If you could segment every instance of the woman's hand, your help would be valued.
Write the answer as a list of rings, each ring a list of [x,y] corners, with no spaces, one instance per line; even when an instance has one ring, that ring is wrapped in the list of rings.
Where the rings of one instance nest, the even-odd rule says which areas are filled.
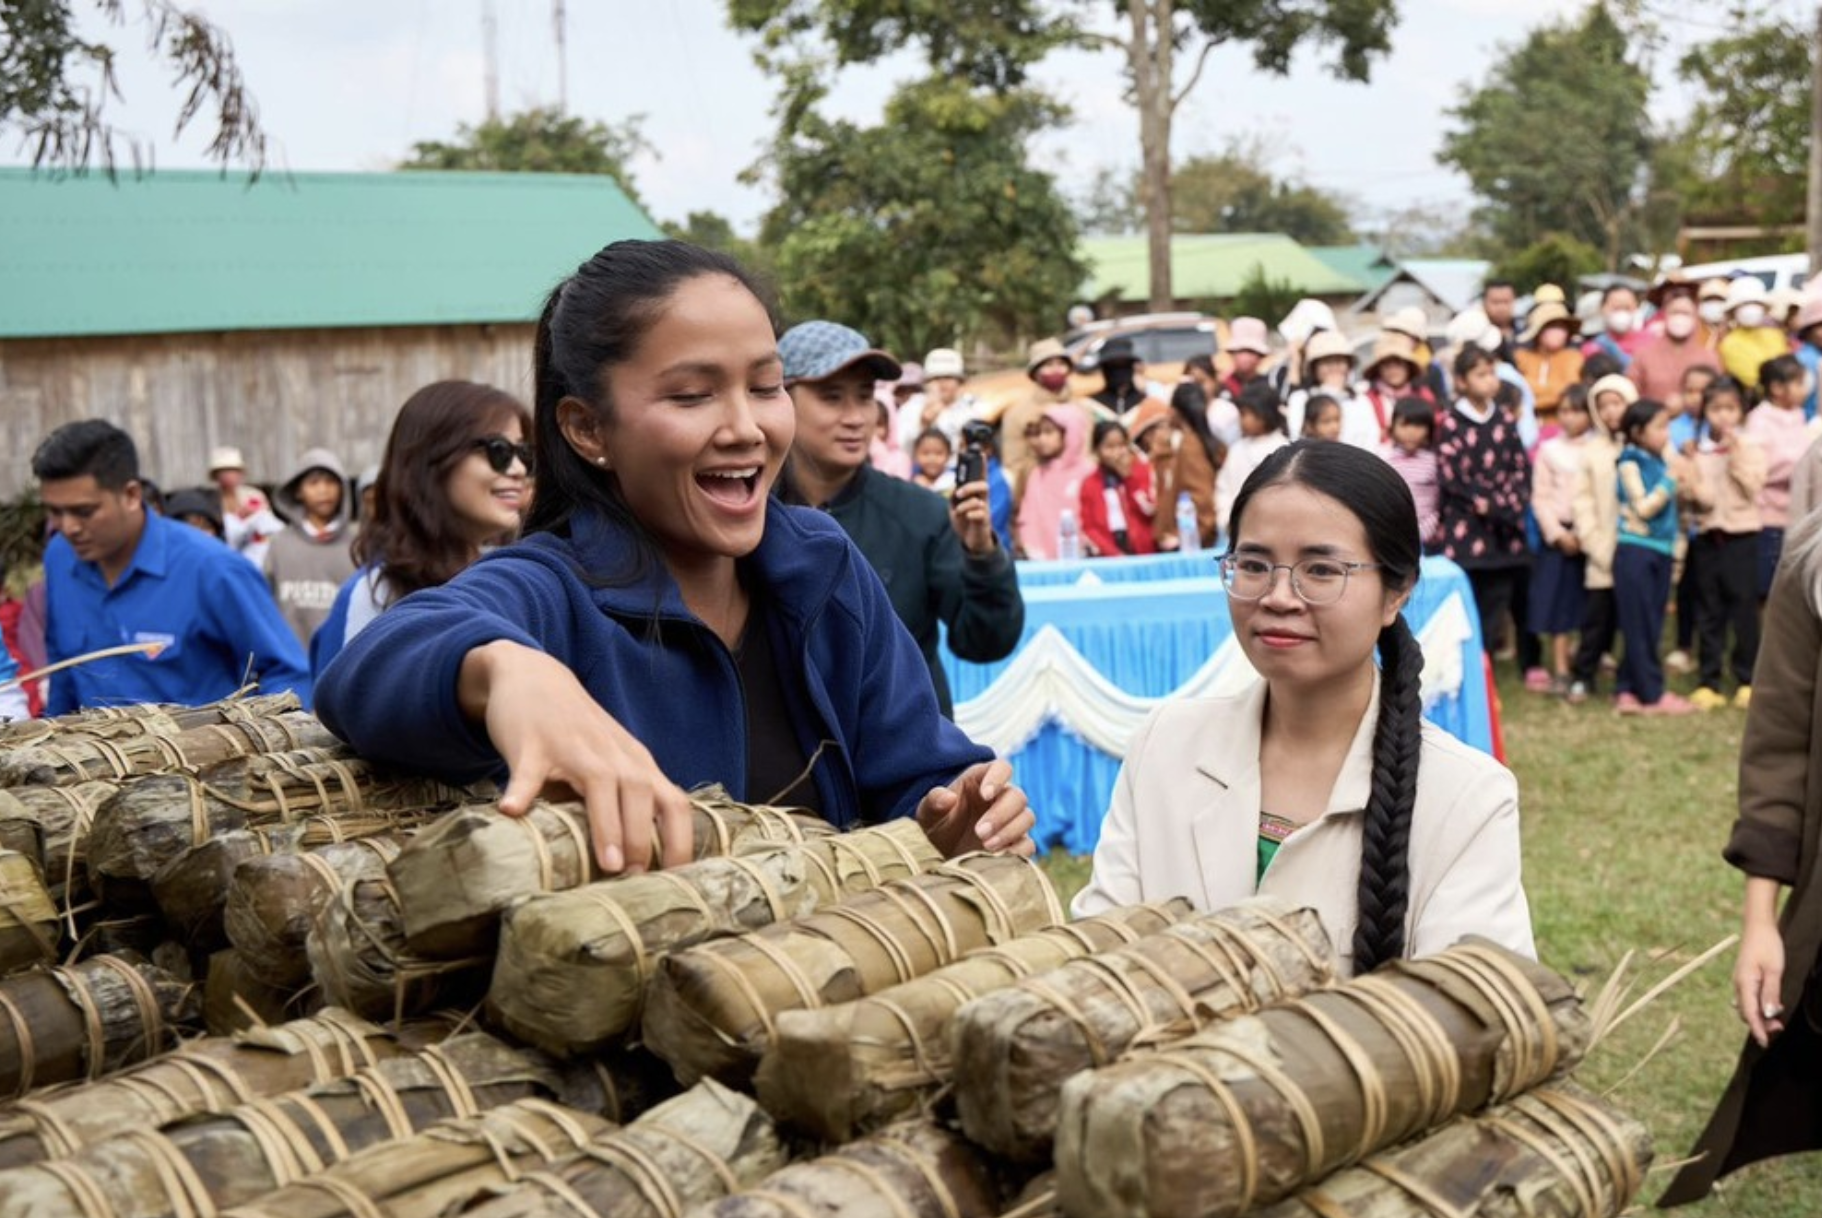
[[[1011,784],[1011,764],[998,759],[969,767],[949,785],[932,789],[920,803],[915,817],[931,841],[946,858],[981,850],[1011,853],[1029,858],[1036,850],[1029,833],[1036,820],[1028,806],[1024,791]]]
[[[1776,920],[1777,881],[1751,876],[1747,882],[1746,908],[1740,945],[1733,977],[1737,1011],[1748,1027],[1753,1040],[1763,1049],[1771,1038],[1783,1030],[1781,992],[1785,962],[1785,950]]]
[[[988,484],[984,481],[977,481],[955,488],[951,501],[950,516],[952,525],[967,553],[977,556],[989,555],[998,544],[991,522]]]
[[[645,871],[652,856],[655,836],[662,849],[661,865],[667,867],[689,862],[693,852],[691,811],[687,795],[662,773],[648,749],[595,701],[570,670],[543,652],[502,640],[469,651],[461,666],[457,695],[465,715],[481,723],[510,770],[510,781],[498,805],[507,816],[524,816],[548,783],[569,786],[585,804],[597,863],[608,874]]]

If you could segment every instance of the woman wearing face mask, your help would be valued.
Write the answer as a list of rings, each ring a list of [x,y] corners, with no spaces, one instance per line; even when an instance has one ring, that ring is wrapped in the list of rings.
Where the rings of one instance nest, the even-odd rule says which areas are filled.
[[[1585,360],[1603,352],[1617,360],[1622,371],[1628,370],[1640,349],[1649,344],[1655,335],[1643,327],[1637,292],[1622,284],[1612,284],[1603,293],[1601,303],[1603,333],[1583,344],[1582,351]]]
[[[1626,371],[1643,398],[1671,402],[1677,399],[1689,368],[1699,366],[1718,370],[1718,363],[1714,355],[1701,341],[1697,302],[1686,288],[1666,296],[1659,305],[1663,323],[1662,333],[1658,338],[1639,347]]]
[[[1021,487],[1039,461],[1029,438],[1038,421],[1053,407],[1066,405],[1081,412],[1085,427],[1092,424],[1092,411],[1077,399],[1071,387],[1072,363],[1063,343],[1051,337],[1031,344],[1027,354],[1027,375],[1033,384],[1031,390],[1006,408],[999,418],[1001,463],[1014,488]]]
[[[1717,350],[1720,339],[1725,335],[1727,318],[1727,297],[1730,284],[1726,278],[1712,278],[1702,282],[1697,292],[1698,314],[1701,341],[1712,351]]]
[[[1724,369],[1749,390],[1757,390],[1761,365],[1765,362],[1790,353],[1790,343],[1785,329],[1770,318],[1766,288],[1756,276],[1745,275],[1730,283],[1727,301],[1729,329],[1719,344],[1718,351]]]

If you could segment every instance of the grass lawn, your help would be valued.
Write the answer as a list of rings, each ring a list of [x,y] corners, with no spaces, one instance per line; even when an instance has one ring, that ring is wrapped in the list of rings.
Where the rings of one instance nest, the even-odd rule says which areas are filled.
[[[1507,676],[1500,686],[1508,761],[1520,780],[1526,883],[1542,960],[1594,991],[1629,948],[1658,961],[1647,972],[1655,979],[1736,930],[1742,878],[1719,857],[1734,814],[1736,767],[1744,713],[1730,709],[1678,719],[1620,718],[1601,700],[1576,707],[1525,692]],[[1730,1074],[1745,1034],[1731,1007],[1731,954],[1713,960],[1617,1033],[1578,1072],[1578,1079],[1602,1091],[1621,1083],[1613,1098],[1649,1125],[1661,1165],[1687,1153]],[[1730,1176],[1707,1202],[1681,1210],[1693,1218],[1815,1218],[1822,1213],[1822,1154],[1769,1161]],[[1067,898],[1086,881],[1089,861],[1056,854],[1046,864]],[[1682,1029],[1670,1046],[1629,1080],[1622,1081],[1674,1018]],[[1653,1201],[1673,1173],[1660,1166],[1648,1179],[1642,1201]]]

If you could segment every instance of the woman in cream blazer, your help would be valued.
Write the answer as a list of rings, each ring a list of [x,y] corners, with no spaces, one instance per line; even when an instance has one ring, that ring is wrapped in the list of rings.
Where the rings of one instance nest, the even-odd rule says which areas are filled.
[[[1418,689],[1423,657],[1401,614],[1420,561],[1415,509],[1403,480],[1376,455],[1342,445],[1305,441],[1275,453],[1249,479],[1234,507],[1234,549],[1222,564],[1239,642],[1264,679],[1239,696],[1168,702],[1147,719],[1128,751],[1095,854],[1092,879],[1073,904],[1079,917],[1120,905],[1184,896],[1204,911],[1224,908],[1261,892],[1316,908],[1335,945],[1344,975],[1366,971],[1387,959],[1434,953],[1473,933],[1527,956],[1536,954],[1522,883],[1516,782],[1504,766],[1421,720]],[[1276,848],[1262,844],[1262,812],[1293,828]]]

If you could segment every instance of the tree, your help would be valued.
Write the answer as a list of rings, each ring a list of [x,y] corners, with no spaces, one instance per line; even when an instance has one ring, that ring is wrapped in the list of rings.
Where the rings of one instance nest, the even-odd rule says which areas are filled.
[[[643,115],[635,115],[617,125],[566,115],[555,108],[535,108],[471,126],[460,124],[453,142],[429,141],[414,143],[411,156],[397,167],[406,170],[522,172],[596,174],[612,176],[631,200],[642,205],[629,163],[639,152],[654,151],[642,134]]]
[[[1809,32],[1786,17],[1738,11],[1730,22],[1740,33],[1703,44],[1688,52],[1677,65],[1680,78],[1702,89],[1679,142],[1690,155],[1693,178],[1684,203],[1689,211],[1765,225],[1802,223],[1805,213],[1810,131],[1811,73]]]
[[[1143,221],[1143,212],[1138,202],[1136,187],[1128,171],[1103,166],[1095,174],[1088,188],[1074,200],[1074,209],[1078,222],[1084,231],[1091,234],[1117,236],[1137,232]]]
[[[1522,293],[1532,293],[1541,284],[1552,283],[1561,287],[1572,296],[1580,276],[1600,271],[1603,265],[1601,251],[1572,236],[1549,234],[1530,246],[1495,263],[1488,280],[1509,280]]]
[[[1022,92],[995,97],[946,74],[912,83],[893,93],[878,127],[828,121],[810,110],[798,116],[795,134],[777,141],[765,165],[777,182],[782,200],[765,218],[760,241],[773,252],[787,312],[794,318],[829,317],[854,326],[887,349],[914,354],[973,335],[1009,343],[1039,332],[1070,303],[1086,274],[1075,253],[1079,233],[1053,178],[1027,164],[1025,150],[1030,133],[1053,120],[1049,109]]]
[[[682,223],[666,222],[661,225],[667,236],[728,254],[752,271],[769,275],[773,270],[769,252],[754,241],[740,236],[727,218],[711,211],[692,211]]]
[[[96,160],[111,176],[122,144],[137,169],[150,162],[150,151],[136,139],[121,136],[105,117],[106,104],[121,97],[114,71],[116,50],[105,42],[85,40],[77,34],[74,0],[0,0],[0,130],[16,129],[32,151],[33,164],[79,173]],[[219,163],[242,162],[257,176],[266,162],[266,137],[226,33],[202,17],[167,0],[140,0],[138,23],[144,26],[146,48],[173,70],[177,89],[186,91],[174,127],[179,135],[207,111],[217,128],[206,152]],[[126,0],[88,0],[109,25],[123,27],[128,21]]]
[[[1389,33],[1396,19],[1395,0],[1122,0],[1128,29],[1119,36],[1084,31],[1082,41],[1118,50],[1124,57],[1132,97],[1139,112],[1141,159],[1141,198],[1146,214],[1151,309],[1168,310],[1172,300],[1170,248],[1172,225],[1170,142],[1174,114],[1196,84],[1212,51],[1227,44],[1251,44],[1259,70],[1287,74],[1293,52],[1303,43],[1338,44],[1333,70],[1344,79],[1366,81],[1373,56],[1389,51]],[[1178,87],[1175,68],[1178,52],[1193,49],[1194,61],[1186,80]]]
[[[1266,318],[1279,318],[1287,314],[1304,294],[1288,277],[1268,278],[1262,264],[1256,262],[1243,280],[1238,291],[1228,307],[1228,313],[1232,316]]]
[[[1524,249],[1552,231],[1575,237],[1601,249],[1607,270],[1617,270],[1629,239],[1634,238],[1649,196],[1649,169],[1654,143],[1646,112],[1652,87],[1648,74],[1629,58],[1629,39],[1603,4],[1597,2],[1578,20],[1535,29],[1520,47],[1507,51],[1482,89],[1464,92],[1462,103],[1449,113],[1459,126],[1446,134],[1439,159],[1463,171],[1484,203],[1483,217],[1504,249]]]
[[[1270,171],[1264,145],[1258,141],[1233,141],[1221,155],[1191,157],[1172,172],[1172,228],[1178,233],[1282,232],[1305,244],[1324,245],[1343,244],[1354,240],[1346,203],[1337,196],[1304,183],[1275,178]]]
[[[1126,28],[1118,35],[1087,27],[1085,0],[833,0],[727,0],[734,27],[763,35],[762,64],[776,67],[780,50],[818,39],[829,48],[825,58],[836,67],[872,62],[908,43],[921,46],[933,71],[999,93],[1025,88],[1031,69],[1051,50],[1067,45],[1108,48],[1121,54],[1140,119],[1141,173],[1140,203],[1146,218],[1152,308],[1167,309],[1172,298],[1169,255],[1171,224],[1169,145],[1173,117],[1216,47],[1249,44],[1260,70],[1286,74],[1294,51],[1307,44],[1335,45],[1334,71],[1345,79],[1366,80],[1373,56],[1387,52],[1396,0],[1113,0]],[[801,56],[782,105],[786,127],[807,96],[812,103],[822,85],[810,59]],[[1179,88],[1175,70],[1178,53],[1193,50],[1194,65]]]

